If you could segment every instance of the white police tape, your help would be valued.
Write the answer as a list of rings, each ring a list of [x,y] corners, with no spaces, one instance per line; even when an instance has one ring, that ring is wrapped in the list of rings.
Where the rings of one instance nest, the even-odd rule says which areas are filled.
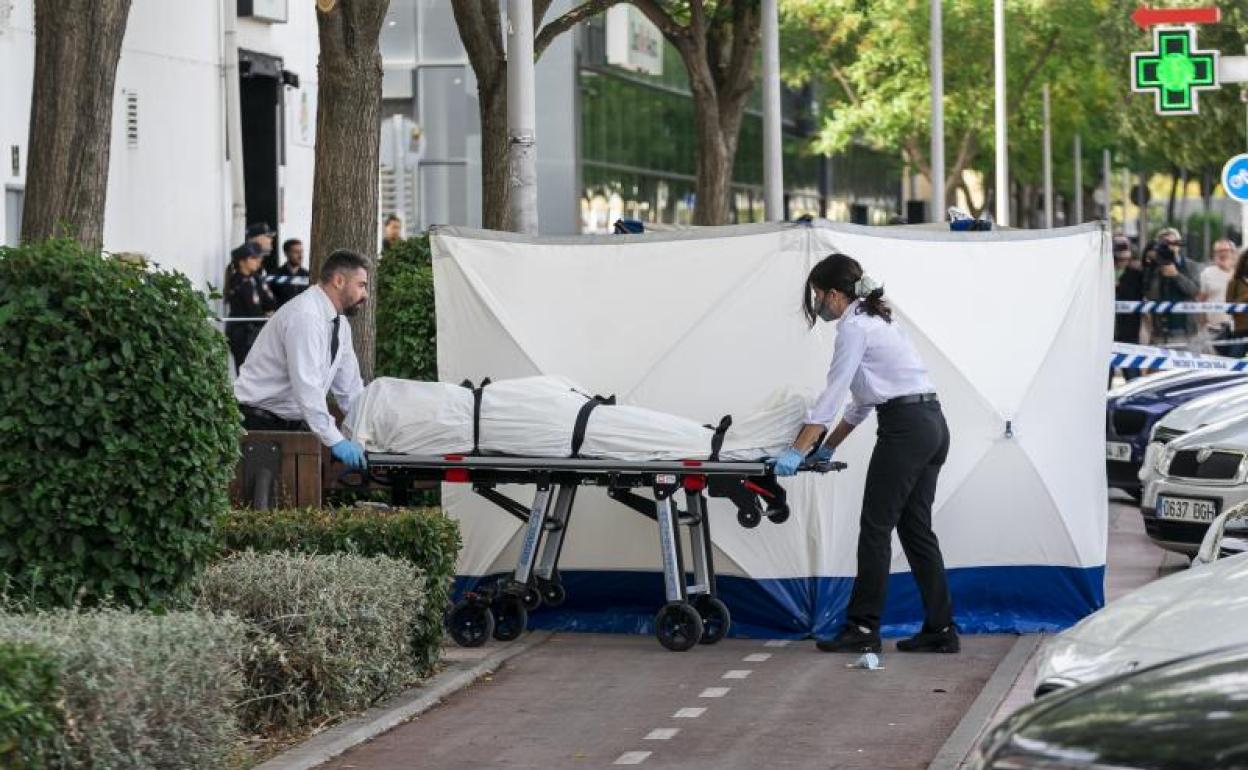
[[[1248,303],[1202,302],[1135,301],[1115,301],[1115,310],[1116,314],[1186,314],[1209,313],[1239,313],[1248,312]]]
[[[266,278],[266,282],[272,284],[306,287],[310,285],[310,281],[308,276],[292,276],[288,275],[271,275]]]
[[[1110,369],[1171,369],[1248,371],[1248,360],[1218,356],[1206,355],[1185,351],[1115,342],[1112,346],[1110,364]]]

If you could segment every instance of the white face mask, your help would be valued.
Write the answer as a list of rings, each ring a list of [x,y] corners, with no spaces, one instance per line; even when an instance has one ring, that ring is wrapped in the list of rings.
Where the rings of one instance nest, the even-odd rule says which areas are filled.
[[[830,292],[824,294],[823,301],[820,306],[818,313],[819,318],[826,322],[834,321],[838,319],[840,314],[827,304],[830,297]]]

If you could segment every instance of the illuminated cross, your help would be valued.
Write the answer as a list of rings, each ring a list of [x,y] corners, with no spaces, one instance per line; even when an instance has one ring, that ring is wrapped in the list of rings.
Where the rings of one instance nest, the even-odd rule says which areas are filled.
[[[1137,52],[1132,54],[1132,90],[1136,92],[1154,92],[1157,113],[1165,115],[1198,114],[1198,91],[1218,89],[1218,52],[1196,50],[1196,31],[1189,28],[1155,28],[1154,33],[1154,50],[1150,52]]]

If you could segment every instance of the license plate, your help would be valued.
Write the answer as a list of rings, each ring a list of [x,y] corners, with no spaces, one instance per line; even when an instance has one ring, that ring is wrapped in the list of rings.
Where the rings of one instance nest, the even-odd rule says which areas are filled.
[[[1129,443],[1121,442],[1107,442],[1106,447],[1106,456],[1108,460],[1123,461],[1130,461],[1132,453],[1132,448]]]
[[[1157,514],[1159,518],[1204,523],[1211,523],[1218,514],[1218,505],[1217,501],[1197,499],[1160,496],[1157,502]]]

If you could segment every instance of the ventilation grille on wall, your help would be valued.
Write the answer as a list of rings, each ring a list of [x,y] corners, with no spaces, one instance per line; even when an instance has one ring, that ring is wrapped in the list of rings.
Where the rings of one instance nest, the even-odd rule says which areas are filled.
[[[125,105],[125,116],[126,140],[128,148],[137,148],[139,140],[138,99],[138,92],[131,90],[123,90]]]

